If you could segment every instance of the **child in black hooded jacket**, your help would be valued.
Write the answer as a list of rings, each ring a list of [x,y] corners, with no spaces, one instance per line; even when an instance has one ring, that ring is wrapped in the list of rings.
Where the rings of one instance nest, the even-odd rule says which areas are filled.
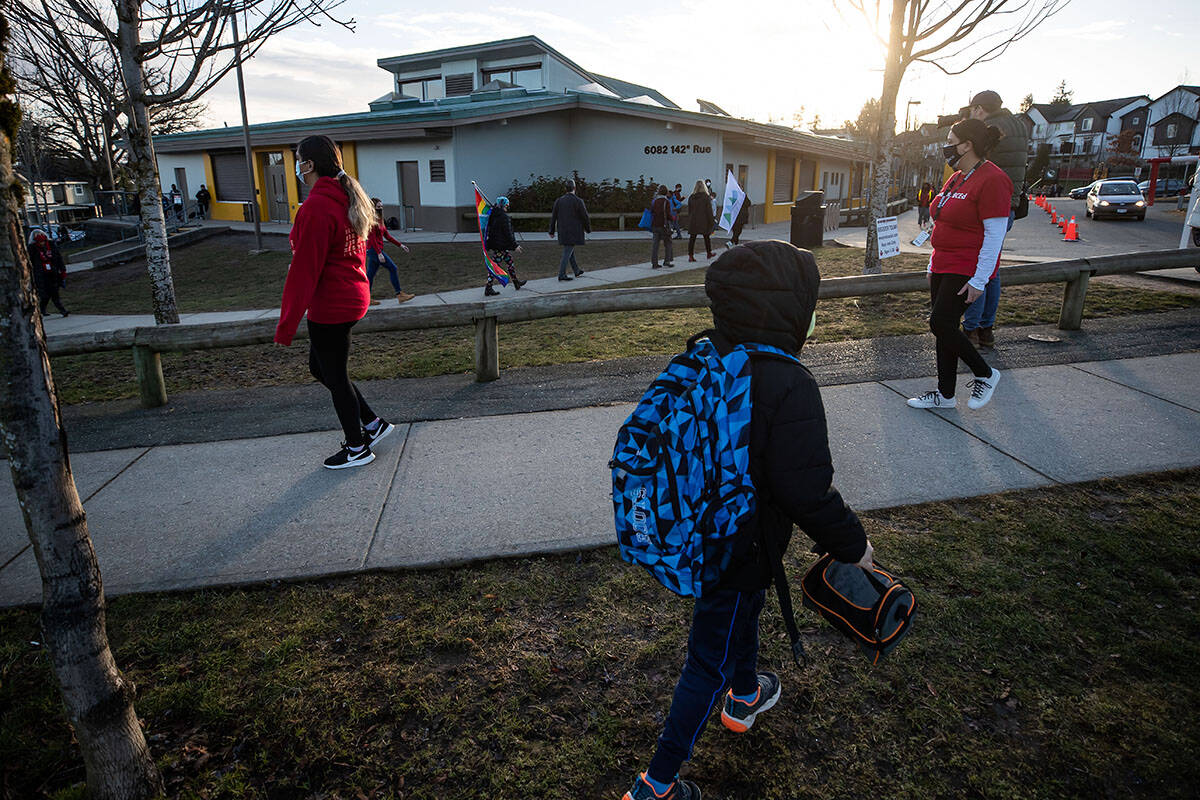
[[[737,535],[733,559],[716,590],[695,602],[686,663],[676,686],[668,718],[647,771],[639,775],[622,800],[700,800],[696,784],[678,777],[678,768],[688,758],[713,708],[720,702],[722,723],[737,734],[748,731],[758,714],[772,707],[782,694],[778,676],[757,670],[758,618],[775,571],[768,549],[781,553],[787,548],[794,523],[839,561],[871,567],[874,552],[859,521],[832,484],[833,471],[824,409],[816,381],[804,366],[777,358],[759,358],[752,361],[751,470],[760,509],[752,525]],[[820,277],[812,254],[781,241],[761,241],[735,247],[723,253],[706,272],[706,291],[711,301],[716,334],[732,345],[748,342],[767,344],[798,355],[812,327]]]

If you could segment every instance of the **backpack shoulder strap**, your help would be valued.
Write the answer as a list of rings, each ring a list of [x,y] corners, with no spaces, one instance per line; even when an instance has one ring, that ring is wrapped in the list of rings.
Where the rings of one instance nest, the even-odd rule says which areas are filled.
[[[782,555],[775,541],[769,536],[761,536],[772,566],[775,586],[781,614],[790,639],[793,658],[796,665],[803,668],[809,663],[801,640],[799,631],[795,621],[787,575],[782,560]]]

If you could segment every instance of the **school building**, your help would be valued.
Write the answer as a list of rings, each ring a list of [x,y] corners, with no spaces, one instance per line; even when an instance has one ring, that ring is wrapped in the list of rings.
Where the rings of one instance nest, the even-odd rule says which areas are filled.
[[[490,198],[536,176],[568,176],[576,171],[586,181],[645,179],[682,187],[689,195],[696,180],[708,178],[722,197],[727,169],[732,171],[753,201],[756,221],[786,221],[798,192],[819,188],[845,208],[862,205],[870,167],[866,147],[854,142],[731,117],[713,103],[698,101],[703,112],[686,111],[654,89],[589,72],[533,35],[500,41],[381,59],[377,65],[391,74],[391,91],[370,104],[367,112],[251,125],[254,187],[250,184],[241,129],[230,127],[155,137],[155,147],[164,191],[174,183],[191,198],[203,182],[213,195],[211,215],[218,220],[248,219],[246,204],[256,201],[261,219],[291,222],[308,189],[295,175],[293,146],[306,135],[325,134],[341,144],[346,171],[357,178],[369,194],[385,201],[385,216],[403,219],[403,227],[465,232],[474,226],[473,179]]]

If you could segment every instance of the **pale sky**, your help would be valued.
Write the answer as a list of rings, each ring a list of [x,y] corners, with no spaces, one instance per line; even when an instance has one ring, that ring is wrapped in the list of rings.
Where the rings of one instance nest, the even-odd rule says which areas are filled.
[[[856,118],[865,99],[879,96],[882,79],[882,51],[861,16],[846,6],[839,15],[833,0],[685,0],[675,3],[523,0],[522,6],[448,0],[432,3],[372,3],[349,0],[334,14],[357,21],[356,33],[330,26],[300,26],[276,37],[245,68],[250,123],[367,111],[367,103],[391,90],[390,75],[374,64],[379,58],[534,34],[587,70],[656,88],[685,109],[697,110],[696,97],[711,100],[736,116],[787,122],[803,107],[806,124],[817,113],[824,128]],[[933,121],[939,113],[953,113],[980,89],[995,89],[1014,112],[1027,92],[1038,102],[1047,102],[1061,79],[1074,91],[1074,102],[1147,94],[1153,99],[1180,83],[1200,84],[1200,3],[1193,0],[1073,0],[1064,10],[995,61],[977,66],[959,77],[946,77],[933,67],[920,64],[907,70],[897,104],[898,127],[903,127],[908,99],[921,101],[912,107],[914,120]],[[241,124],[233,73],[206,97],[210,110],[204,127]]]

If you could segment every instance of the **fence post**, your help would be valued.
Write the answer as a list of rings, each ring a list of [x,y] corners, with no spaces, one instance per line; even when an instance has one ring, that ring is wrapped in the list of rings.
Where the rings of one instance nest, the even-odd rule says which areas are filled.
[[[618,231],[625,231],[625,215],[621,213],[618,217]]]
[[[1091,274],[1090,270],[1081,270],[1076,278],[1067,283],[1065,288],[1058,326],[1059,330],[1079,330],[1081,327],[1085,298]]]
[[[486,382],[498,379],[499,375],[498,348],[498,325],[496,316],[486,316],[475,320],[475,366],[477,382]]]
[[[138,383],[141,402],[143,407],[150,408],[159,407],[167,404],[167,397],[161,362],[160,353],[145,346],[135,345],[133,349],[133,354],[136,378]]]

